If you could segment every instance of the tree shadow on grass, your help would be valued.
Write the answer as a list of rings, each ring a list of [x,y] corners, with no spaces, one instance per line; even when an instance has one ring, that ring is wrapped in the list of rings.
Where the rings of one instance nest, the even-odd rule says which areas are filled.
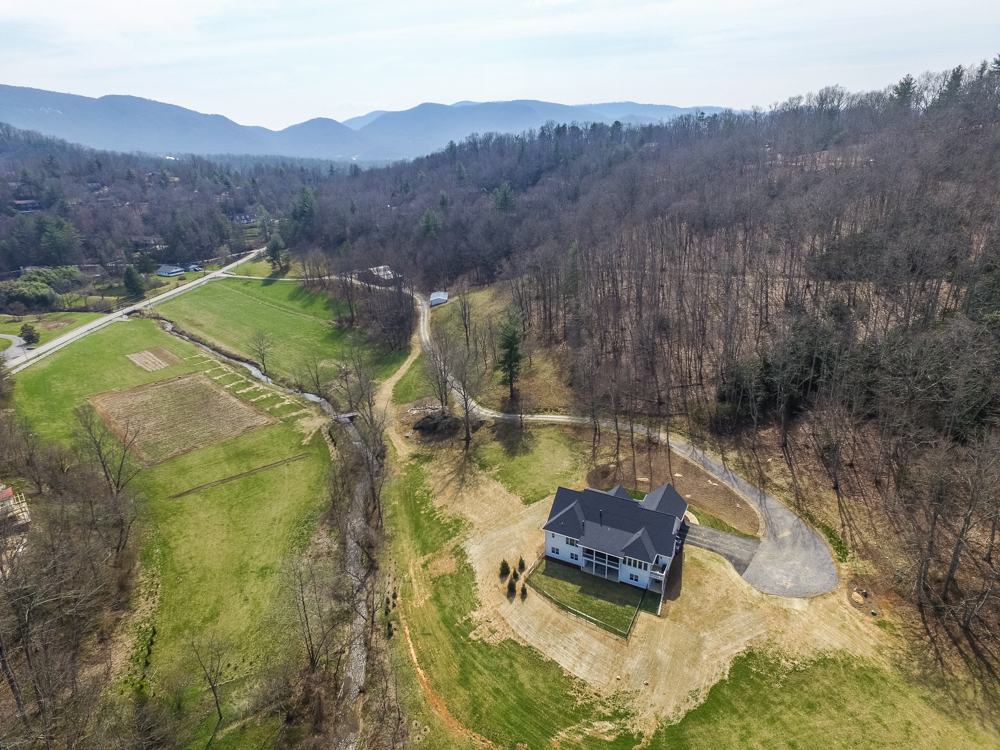
[[[537,438],[533,432],[522,427],[516,423],[498,422],[494,429],[494,438],[506,457],[511,457],[530,454],[537,445]]]

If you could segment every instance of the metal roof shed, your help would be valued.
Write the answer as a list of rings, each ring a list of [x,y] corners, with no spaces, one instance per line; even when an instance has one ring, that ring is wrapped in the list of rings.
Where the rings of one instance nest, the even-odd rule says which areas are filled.
[[[448,300],[448,291],[439,291],[433,292],[430,296],[430,307],[446,303]]]

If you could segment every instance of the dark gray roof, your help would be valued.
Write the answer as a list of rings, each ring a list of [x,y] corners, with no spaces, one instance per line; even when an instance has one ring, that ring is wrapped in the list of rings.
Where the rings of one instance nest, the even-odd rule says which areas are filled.
[[[580,545],[609,554],[630,557],[647,562],[654,562],[657,554],[672,556],[676,540],[673,531],[675,520],[683,516],[688,506],[671,485],[661,486],[646,496],[653,501],[636,502],[620,484],[609,492],[591,489],[577,491],[560,487],[557,491],[548,520],[542,529],[579,540]]]

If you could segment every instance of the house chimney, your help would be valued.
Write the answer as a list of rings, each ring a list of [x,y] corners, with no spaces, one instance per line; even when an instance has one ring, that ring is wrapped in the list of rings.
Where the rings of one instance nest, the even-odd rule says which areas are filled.
[[[599,508],[599,521],[600,525],[603,525],[603,510]]]

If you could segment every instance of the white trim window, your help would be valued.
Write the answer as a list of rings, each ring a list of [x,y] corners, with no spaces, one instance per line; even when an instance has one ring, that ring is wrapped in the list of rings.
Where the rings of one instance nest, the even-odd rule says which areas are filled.
[[[552,547],[550,552],[554,555],[559,555],[561,550],[557,547]]]
[[[578,547],[578,541],[575,539],[571,539],[573,538],[566,537],[566,542],[567,546],[572,547]]]
[[[572,553],[571,551],[570,555],[570,559],[574,561],[579,561],[579,555],[576,553]]]
[[[639,582],[639,578],[638,574],[634,573],[629,573],[629,580],[632,582]]]

